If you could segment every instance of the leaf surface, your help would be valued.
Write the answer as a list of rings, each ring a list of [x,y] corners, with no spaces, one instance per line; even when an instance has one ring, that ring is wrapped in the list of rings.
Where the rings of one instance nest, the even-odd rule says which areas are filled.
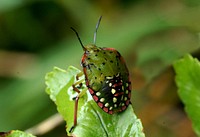
[[[189,55],[187,55],[182,59],[181,59],[174,64],[174,66],[176,74],[176,83],[178,87],[178,93],[181,99],[185,106],[185,110],[192,121],[193,127],[197,135],[200,136],[200,93],[200,62],[196,59]]]
[[[133,109],[131,105],[123,112],[111,115],[106,113],[91,99],[91,96],[88,91],[86,95],[85,93],[79,100],[78,114],[77,125],[74,130],[72,134],[79,137],[86,137],[90,136],[101,137],[105,136],[122,137],[131,137],[129,136],[138,137],[144,137],[143,129],[141,121],[137,117],[134,113]],[[48,73],[46,77],[47,91],[46,91],[50,96],[50,97],[55,103],[59,112],[67,122],[67,132],[73,124],[74,114],[74,105],[75,101],[72,99],[77,96],[77,93],[72,90],[72,84],[76,81],[75,77],[81,71],[71,66],[66,71],[58,68],[54,68],[53,72]],[[84,82],[80,91],[86,87]],[[85,78],[81,77],[80,79]]]

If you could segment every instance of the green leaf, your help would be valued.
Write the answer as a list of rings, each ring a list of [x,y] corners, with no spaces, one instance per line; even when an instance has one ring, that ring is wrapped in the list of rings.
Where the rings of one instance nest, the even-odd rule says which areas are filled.
[[[75,78],[77,74],[81,72],[81,71],[76,68],[72,66],[69,66],[67,70],[64,70],[57,67],[54,67],[53,71],[46,74],[45,79],[47,88],[46,89],[47,94],[49,94],[51,99],[54,101],[57,106],[57,108],[58,112],[62,115],[65,121],[67,121],[67,125],[69,128],[73,126],[74,113],[74,109],[75,101],[72,99],[77,96],[77,94],[72,88],[72,84],[75,83],[76,79]],[[85,96],[79,99],[79,105],[78,110],[80,110],[82,105],[86,102],[87,98],[86,94]],[[85,78],[83,76],[79,78],[81,79]]]
[[[47,94],[49,94],[51,99],[55,102],[56,101],[56,97],[57,95],[63,87],[67,84],[70,86],[74,83],[74,79],[76,79],[73,77],[81,71],[77,69],[72,66],[71,66],[69,67],[68,67],[67,71],[59,68],[58,67],[54,67],[53,71],[46,74],[45,79],[45,83],[47,87],[46,90]]]
[[[17,130],[13,130],[9,132],[3,132],[5,133],[1,132],[0,133],[0,137],[37,137],[30,134]]]
[[[77,96],[77,93],[74,93],[74,92],[71,87],[73,85],[71,84],[66,84],[66,86],[62,89],[60,91],[57,95],[56,98],[56,103],[58,111],[63,117],[64,119],[67,123],[67,127],[70,128],[73,126],[74,114],[74,109],[75,101],[72,99]],[[81,106],[83,106],[87,99],[87,96],[86,95],[84,96],[83,97],[79,99],[78,106],[78,112],[80,112]]]
[[[200,93],[200,62],[196,59],[189,55],[186,55],[184,58],[176,62],[174,65],[175,70],[176,74],[176,83],[178,87],[178,93],[181,99],[185,106],[185,109],[189,117],[192,121],[193,127],[197,135],[200,136]]]
[[[73,134],[79,137],[86,137],[90,136],[103,137],[101,136],[126,137],[132,136],[139,137],[144,137],[143,128],[141,122],[134,113],[131,104],[125,111],[121,113],[111,115],[104,112],[101,108],[97,106],[96,102],[93,100],[91,100],[91,96],[87,91],[87,94],[84,94],[79,100],[78,114],[77,125],[74,130],[72,134]],[[67,71],[60,69],[56,68],[51,72],[46,75],[46,80],[52,82],[45,82],[48,83],[47,88],[47,92],[52,99],[52,95],[53,96],[59,112],[64,118],[67,122],[67,128],[68,126],[67,132],[73,124],[74,114],[74,107],[75,101],[71,99],[78,95],[74,92],[72,88],[72,84],[76,81],[75,77],[80,71],[73,67],[69,67]],[[67,81],[64,79],[69,79],[66,83],[60,81]],[[60,86],[52,85],[50,84],[60,84]],[[84,83],[82,89],[86,87]],[[67,76],[61,76],[65,74]],[[52,93],[55,91],[57,93]],[[85,77],[79,78],[81,79]]]
[[[124,112],[111,115],[106,113],[101,109],[97,105],[93,100],[89,100],[82,108],[80,114],[78,118],[78,124],[73,133],[79,137],[86,137],[90,136],[101,137],[107,136],[112,137],[144,137],[143,128],[141,122],[136,116],[133,111],[131,104]]]

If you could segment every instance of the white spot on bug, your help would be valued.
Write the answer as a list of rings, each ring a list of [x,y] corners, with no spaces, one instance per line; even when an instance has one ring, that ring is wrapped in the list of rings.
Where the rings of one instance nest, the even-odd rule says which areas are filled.
[[[127,97],[124,97],[124,101],[128,100],[127,99]]]
[[[122,95],[121,98],[122,101],[124,99],[124,95]]]
[[[114,107],[110,107],[109,110],[112,110],[113,108]]]
[[[114,104],[115,109],[117,106],[117,104]]]
[[[128,94],[129,92],[127,89],[125,93]]]
[[[121,106],[124,106],[126,104],[122,103]]]
[[[109,79],[113,79],[113,77],[111,76],[109,76],[105,78]]]
[[[111,91],[112,94],[115,94],[116,92],[116,90],[112,88]]]
[[[96,95],[99,96],[102,94],[99,92],[97,92]]]
[[[100,101],[100,102],[104,102],[105,100],[105,98],[101,98]]]
[[[113,97],[113,102],[116,103],[117,102],[117,98],[115,97]]]
[[[122,91],[124,91],[124,86],[122,86]]]
[[[126,87],[130,86],[128,85],[130,84],[126,83]]]
[[[115,76],[118,77],[119,77],[120,74],[119,73]]]
[[[105,107],[108,107],[109,105],[109,103],[107,103],[106,102]]]
[[[109,87],[113,86],[112,85],[112,83],[109,83]]]

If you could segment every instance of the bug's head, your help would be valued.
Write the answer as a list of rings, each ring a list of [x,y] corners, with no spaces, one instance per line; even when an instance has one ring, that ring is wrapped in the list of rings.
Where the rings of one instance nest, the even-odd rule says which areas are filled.
[[[88,53],[92,53],[97,52],[101,50],[102,49],[98,47],[94,44],[89,44],[84,46],[85,48],[85,52]]]

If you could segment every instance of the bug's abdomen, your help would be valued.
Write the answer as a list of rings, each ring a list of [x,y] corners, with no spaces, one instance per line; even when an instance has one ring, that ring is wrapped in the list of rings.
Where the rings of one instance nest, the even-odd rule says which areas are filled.
[[[110,114],[114,114],[113,113],[122,111],[126,109],[129,104],[130,98],[131,97],[130,82],[125,82],[122,78],[120,73],[119,73],[115,76],[110,77],[106,77],[105,83],[103,84],[102,88],[98,91],[96,95],[99,95],[99,99],[98,104],[104,111]]]

